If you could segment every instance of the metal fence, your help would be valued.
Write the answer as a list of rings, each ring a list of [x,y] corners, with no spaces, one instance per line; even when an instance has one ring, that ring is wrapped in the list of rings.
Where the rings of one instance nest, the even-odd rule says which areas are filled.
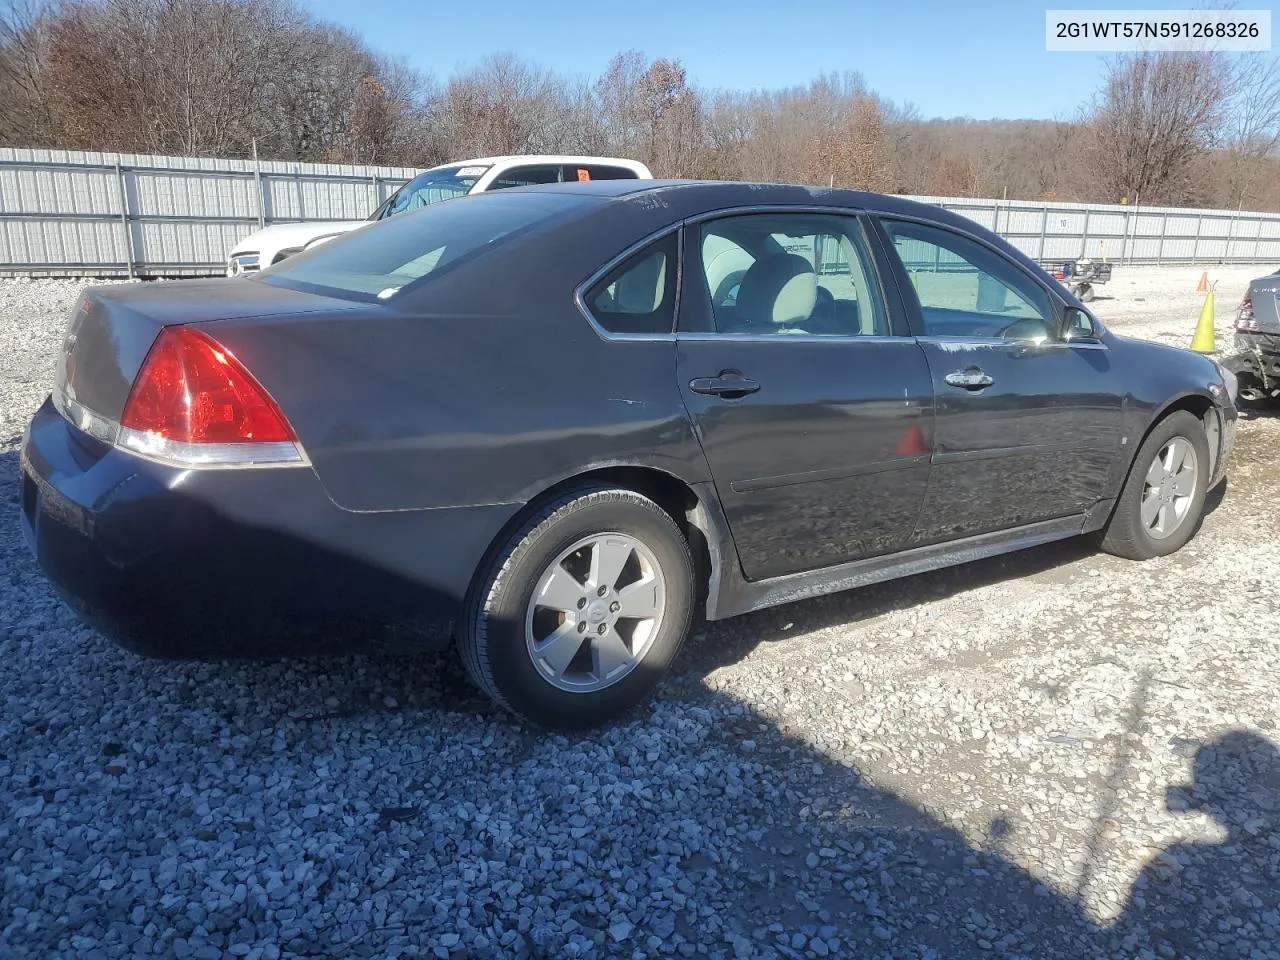
[[[213,275],[225,270],[227,254],[235,243],[266,223],[363,219],[416,171],[408,168],[213,159],[0,148],[0,273],[108,277]]]
[[[2,148],[0,152],[0,273],[105,277],[220,275],[232,245],[260,226],[284,222],[362,219],[417,171],[406,168],[193,158]],[[1280,215],[1252,212],[956,198],[914,197],[955,211],[996,232],[1042,263],[1094,257],[1121,263],[1280,263]]]

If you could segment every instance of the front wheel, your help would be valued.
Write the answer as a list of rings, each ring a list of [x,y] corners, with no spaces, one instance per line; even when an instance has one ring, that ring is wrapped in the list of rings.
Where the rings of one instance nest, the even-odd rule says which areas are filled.
[[[624,488],[593,486],[569,492],[539,509],[507,540],[472,595],[467,619],[458,641],[463,660],[474,682],[501,706],[540,725],[565,729],[599,724],[621,715],[649,695],[678,651],[689,629],[693,603],[693,565],[688,544],[672,518],[652,500]]]
[[[1102,541],[1103,549],[1118,556],[1141,560],[1172,554],[1191,538],[1202,514],[1209,476],[1209,447],[1202,422],[1189,412],[1179,410],[1172,413],[1156,424],[1138,451]]]

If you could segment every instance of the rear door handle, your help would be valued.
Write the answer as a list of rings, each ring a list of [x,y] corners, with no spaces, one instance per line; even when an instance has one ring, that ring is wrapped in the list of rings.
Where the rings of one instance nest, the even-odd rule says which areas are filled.
[[[980,390],[991,385],[994,381],[992,377],[976,366],[972,366],[962,371],[958,371],[947,374],[944,378],[945,382],[952,386],[970,390]]]
[[[697,394],[721,396],[727,399],[732,399],[756,392],[760,389],[760,384],[756,381],[738,377],[720,377],[693,378],[689,383],[690,389]]]

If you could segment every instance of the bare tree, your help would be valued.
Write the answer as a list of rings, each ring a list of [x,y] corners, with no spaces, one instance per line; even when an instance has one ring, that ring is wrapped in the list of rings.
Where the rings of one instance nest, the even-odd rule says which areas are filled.
[[[1088,121],[1091,134],[1091,150],[1094,173],[1113,200],[1177,203],[1185,197],[1192,185],[1189,177],[1196,157],[1216,143],[1229,91],[1225,63],[1220,53],[1145,52],[1118,57],[1109,63],[1103,91]]]
[[[448,141],[460,154],[471,155],[553,152],[566,137],[565,122],[569,110],[563,81],[550,71],[507,52],[491,56],[474,69],[454,77],[445,90],[443,108]]]
[[[40,146],[56,143],[57,133],[47,90],[48,45],[50,28],[57,15],[56,9],[42,0],[6,0],[0,7],[0,101],[5,107],[0,113],[0,142],[11,143],[26,141],[23,145]]]
[[[1229,101],[1224,129],[1225,147],[1225,194],[1220,200],[1237,209],[1260,200],[1259,189],[1265,181],[1274,179],[1276,175],[1274,160],[1280,147],[1280,61],[1257,54],[1247,54],[1236,59],[1231,75],[1233,94]]]

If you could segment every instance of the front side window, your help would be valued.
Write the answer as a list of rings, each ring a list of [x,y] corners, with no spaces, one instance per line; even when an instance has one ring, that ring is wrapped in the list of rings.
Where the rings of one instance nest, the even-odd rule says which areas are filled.
[[[555,165],[536,165],[515,167],[498,173],[494,179],[486,188],[489,191],[515,187],[556,183],[560,181],[560,167]]]
[[[403,186],[379,207],[369,219],[380,220],[430,204],[466,195],[490,167],[483,165],[460,165],[426,172],[415,177]]]
[[[623,334],[669,334],[673,331],[678,249],[678,235],[673,233],[650,244],[629,257],[599,280],[587,291],[584,300],[590,313],[600,326],[610,333]]]
[[[890,332],[884,305],[858,221],[853,217],[819,214],[754,214],[711,221],[701,225],[699,252],[717,333],[733,335],[885,336]]]
[[[881,220],[919,302],[925,335],[1040,340],[1053,336],[1053,312],[1047,291],[1011,261],[983,245],[951,230],[911,222]]]
[[[255,278],[268,284],[365,300],[390,299],[405,287],[472,255],[497,246],[514,234],[573,211],[592,200],[563,194],[480,194],[456,203],[435,204],[411,214],[368,224],[286,260],[259,273]]]

